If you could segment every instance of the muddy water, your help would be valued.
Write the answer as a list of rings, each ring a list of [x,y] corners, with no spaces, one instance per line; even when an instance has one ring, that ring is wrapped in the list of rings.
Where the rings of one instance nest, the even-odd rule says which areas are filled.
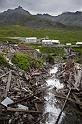
[[[53,89],[56,88],[58,89],[63,88],[63,83],[62,85],[58,79],[57,79],[55,75],[58,69],[58,67],[57,66],[53,66],[52,70],[51,68],[50,71],[50,77],[45,81],[47,82],[47,86],[51,87],[46,91],[44,98],[45,99],[44,112],[46,115],[47,113],[46,119],[45,117],[44,121],[41,122],[41,124],[55,124],[57,118],[61,110],[59,106],[58,104],[57,106],[57,101],[54,95]],[[60,120],[61,123],[62,118],[64,115],[64,114],[63,112]]]

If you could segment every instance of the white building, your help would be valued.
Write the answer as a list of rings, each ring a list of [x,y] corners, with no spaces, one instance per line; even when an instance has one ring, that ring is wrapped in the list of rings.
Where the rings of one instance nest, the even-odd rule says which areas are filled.
[[[42,40],[42,44],[47,45],[60,44],[59,40]]]
[[[71,43],[66,43],[67,46],[71,46]]]
[[[76,42],[76,45],[82,45],[82,42]]]
[[[47,45],[52,45],[52,44],[51,40],[42,40],[42,44]]]
[[[32,43],[36,43],[37,41],[37,37],[27,37],[26,40],[26,42]]]
[[[52,44],[60,44],[59,40],[51,40]]]

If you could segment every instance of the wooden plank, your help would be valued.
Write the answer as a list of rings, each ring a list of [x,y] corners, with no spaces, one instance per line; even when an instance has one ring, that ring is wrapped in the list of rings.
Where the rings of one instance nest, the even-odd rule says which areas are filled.
[[[69,101],[78,105],[82,106],[82,103],[74,100],[70,98],[68,98],[68,102]],[[55,97],[62,99],[66,99],[66,97],[64,96],[58,95],[60,94],[55,94]]]
[[[39,111],[38,106],[38,104],[36,102],[35,105],[36,111]]]
[[[80,99],[73,93],[72,94],[75,100],[79,103],[80,103]]]
[[[68,100],[69,96],[71,92],[71,89],[69,89],[69,91],[66,97],[66,99],[63,106],[59,115],[55,123],[56,124],[58,124],[59,120],[64,109]]]
[[[0,76],[0,78],[1,78],[7,75],[10,71],[8,71],[8,72]]]
[[[7,97],[7,93],[9,92],[10,84],[12,75],[11,70],[9,73],[7,85],[6,86],[5,97]]]
[[[14,104],[20,103],[24,101],[26,101],[33,98],[34,97],[40,94],[45,91],[48,87],[47,87],[45,88],[44,88],[40,91],[39,91],[36,93],[26,97],[13,103],[8,105],[9,106],[16,105]]]
[[[9,107],[6,109],[2,109],[2,111],[13,112],[21,112],[32,113],[43,114],[41,113],[43,112],[39,111],[27,110],[15,108],[11,108]]]

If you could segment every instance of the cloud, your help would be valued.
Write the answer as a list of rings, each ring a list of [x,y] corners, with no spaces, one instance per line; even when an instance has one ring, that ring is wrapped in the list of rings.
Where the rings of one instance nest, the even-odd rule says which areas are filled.
[[[5,10],[9,8],[14,8],[20,5],[24,8],[34,13],[46,13],[53,14],[53,15],[61,13],[67,11],[73,11],[82,10],[82,5],[81,7],[82,3],[82,0],[60,0],[62,1],[58,0],[49,0],[51,1],[47,0],[0,0],[0,11]]]

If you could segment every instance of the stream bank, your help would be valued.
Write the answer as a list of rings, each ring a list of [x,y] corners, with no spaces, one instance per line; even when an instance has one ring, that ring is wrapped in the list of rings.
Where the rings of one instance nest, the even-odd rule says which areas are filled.
[[[43,121],[39,123],[44,124],[54,124],[56,120],[58,115],[59,115],[60,111],[61,111],[60,106],[60,105],[56,103],[59,101],[55,98],[54,93],[54,89],[57,88],[55,89],[59,89],[63,88],[63,83],[62,85],[58,79],[57,79],[55,75],[58,70],[58,66],[56,65],[55,64],[52,68],[51,70],[50,68],[49,74],[50,72],[50,77],[48,77],[47,81],[46,79],[47,86],[51,87],[45,92],[44,97],[45,100],[44,105],[44,113],[47,114],[47,117],[43,119]],[[64,112],[62,115],[63,118],[64,114]],[[60,122],[62,119],[61,117]]]
[[[71,82],[71,80],[73,76],[70,77],[70,74],[71,74],[75,74],[76,76],[77,77],[73,78],[71,85],[74,83],[74,78],[76,81],[75,85],[79,84],[80,81],[78,77],[79,75],[81,79],[81,70],[76,68],[76,71],[71,69],[71,73],[70,73],[69,69],[71,66],[73,69],[73,65],[69,65],[68,68],[64,66],[64,69],[67,69],[67,71],[63,71],[62,64],[61,65],[61,72],[60,70],[59,75],[57,78],[57,73],[59,70],[59,60],[56,60],[55,65],[49,66],[49,64],[43,67],[45,68],[41,69],[30,69],[30,71],[28,72],[23,71],[12,65],[12,63],[9,62],[9,64],[11,64],[11,67],[0,67],[0,103],[1,101],[0,110],[1,110],[0,115],[0,124],[29,124],[55,124],[61,111],[68,92],[68,88],[67,85],[69,84],[66,84],[69,78]],[[58,124],[82,124],[81,113],[78,109],[75,103],[82,104],[75,100],[74,100],[72,104],[68,98],[66,103],[65,108],[62,113],[59,119]],[[62,95],[63,92],[64,94],[64,99],[60,98],[58,98],[58,94],[60,97],[60,93]],[[9,100],[8,103],[4,103],[5,98],[7,100]],[[42,118],[39,122],[38,119],[42,117]],[[77,69],[80,73],[77,74]],[[78,90],[79,86],[75,88]],[[69,71],[69,73],[65,73],[68,71]],[[62,82],[62,78],[64,79]],[[61,77],[60,79],[58,78]],[[78,93],[80,92],[75,92]]]
[[[58,68],[59,68],[57,64],[56,63],[53,67],[52,65],[52,69],[51,67],[49,72],[50,76],[51,77],[48,77],[46,81],[48,87],[49,85],[50,89],[49,87],[45,92],[44,97],[45,101],[44,104],[43,115],[44,115],[40,122],[40,124],[56,124],[56,122],[61,111],[63,106],[64,102],[63,100],[55,96],[55,91],[59,91],[58,92],[62,90],[64,87],[65,89],[64,83],[59,79],[58,79],[56,75],[58,74],[56,74],[58,70]],[[60,118],[58,124],[82,124],[82,114],[80,110],[78,108],[76,104],[72,103],[69,101],[68,101],[65,108],[62,113]]]

